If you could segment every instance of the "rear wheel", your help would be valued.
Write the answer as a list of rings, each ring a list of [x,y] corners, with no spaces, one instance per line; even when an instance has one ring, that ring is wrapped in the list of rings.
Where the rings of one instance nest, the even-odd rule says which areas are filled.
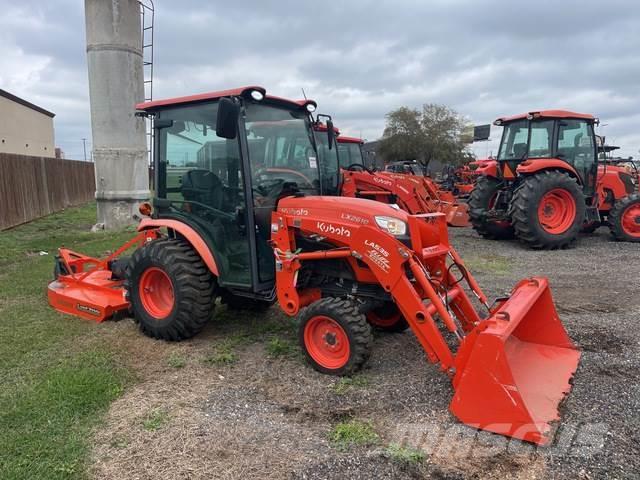
[[[199,256],[188,243],[175,239],[159,239],[146,244],[134,253],[127,268],[125,286],[135,319],[144,334],[154,338],[177,341],[192,337],[200,331],[211,317],[214,306],[214,278]]]
[[[501,182],[496,178],[484,176],[480,176],[470,194],[468,202],[469,206],[469,218],[473,227],[482,237],[490,239],[506,239],[513,238],[514,232],[512,225],[508,221],[502,220],[494,220],[488,218],[488,212],[494,207],[500,188]]]
[[[323,373],[338,375],[348,375],[360,369],[369,357],[372,341],[371,327],[367,322],[364,314],[360,312],[358,304],[352,300],[328,297],[316,301],[302,311],[299,317],[299,341],[307,359],[313,368]]]
[[[640,195],[634,194],[623,198],[615,203],[608,216],[608,220],[611,232],[615,239],[619,241],[640,242]]]
[[[574,178],[565,173],[557,171],[544,171],[544,172],[526,177],[514,193],[509,210],[514,228],[519,239],[533,248],[540,249],[554,249],[568,247],[577,237],[578,233],[583,226],[586,206],[584,197],[581,187]]]
[[[375,328],[386,332],[397,333],[405,331],[408,327],[408,324],[396,305],[392,302],[386,302],[383,306],[368,311],[366,314],[367,321]]]

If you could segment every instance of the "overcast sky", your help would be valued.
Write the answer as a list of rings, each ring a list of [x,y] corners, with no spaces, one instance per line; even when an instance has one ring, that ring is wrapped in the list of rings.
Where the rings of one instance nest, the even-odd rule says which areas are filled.
[[[319,103],[320,111],[332,114],[342,132],[372,140],[382,136],[386,112],[403,105],[414,107],[430,102],[447,104],[477,124],[492,122],[498,116],[545,108],[563,108],[599,115],[608,142],[622,146],[621,155],[640,157],[640,1],[483,1],[479,0],[353,1],[250,1],[156,0],[154,97],[160,98],[253,84],[263,85],[271,94],[300,98],[302,89]],[[82,137],[91,138],[88,101],[83,0],[0,0],[0,87],[55,112],[56,143],[64,148],[68,158],[82,158]],[[500,129],[493,127],[494,142],[474,147],[480,157],[495,149]]]

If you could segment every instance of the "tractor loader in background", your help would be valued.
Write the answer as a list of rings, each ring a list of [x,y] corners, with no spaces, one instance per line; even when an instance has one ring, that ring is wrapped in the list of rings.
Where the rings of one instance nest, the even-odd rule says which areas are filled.
[[[148,102],[137,106],[141,114],[154,117],[156,194],[152,205],[142,205],[138,235],[106,259],[95,259],[61,248],[56,267],[56,279],[48,285],[49,302],[59,311],[99,321],[130,309],[142,332],[154,338],[177,341],[197,335],[211,317],[218,297],[229,297],[263,303],[276,302],[285,314],[297,317],[300,344],[311,367],[326,374],[347,375],[357,371],[372,353],[372,326],[382,319],[384,329],[411,329],[427,355],[452,381],[453,395],[449,408],[458,419],[470,426],[539,444],[548,443],[561,400],[568,392],[581,355],[568,336],[556,312],[547,279],[538,277],[521,280],[508,296],[491,303],[449,241],[444,213],[411,214],[393,205],[367,199],[319,195],[323,188],[337,188],[335,172],[318,167],[318,132],[314,132],[310,115],[317,105],[311,100],[303,104],[268,95],[263,87],[253,86],[200,95]],[[133,252],[129,259],[123,255],[131,247]]]
[[[430,178],[415,175],[373,170],[366,166],[361,150],[362,140],[350,137],[341,139],[340,131],[334,127],[330,117],[324,115],[331,126],[331,135],[326,124],[316,121],[313,129],[318,133],[324,133],[328,135],[319,135],[320,158],[325,165],[335,163],[336,156],[340,167],[338,187],[338,194],[342,196],[366,198],[389,204],[397,204],[401,209],[413,214],[444,212],[448,226],[461,227],[470,226],[468,215],[468,207],[466,203],[459,203],[450,192],[440,191],[435,183]],[[333,148],[334,143],[338,148]]]
[[[640,179],[637,171],[631,173],[622,167],[598,161],[598,137],[593,130],[598,121],[593,115],[560,110],[546,110],[499,118],[493,123],[504,127],[497,160],[486,162],[476,170],[480,173],[469,200],[471,222],[475,230],[484,237],[497,239],[516,237],[532,248],[539,249],[565,248],[575,241],[580,231],[592,231],[602,224],[608,224],[614,239],[640,243],[640,197],[638,190]]]

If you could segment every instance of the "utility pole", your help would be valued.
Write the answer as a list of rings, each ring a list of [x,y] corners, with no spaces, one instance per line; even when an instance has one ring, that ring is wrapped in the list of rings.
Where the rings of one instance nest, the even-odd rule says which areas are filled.
[[[86,146],[86,138],[82,138],[83,145],[84,159],[85,163],[87,161]]]

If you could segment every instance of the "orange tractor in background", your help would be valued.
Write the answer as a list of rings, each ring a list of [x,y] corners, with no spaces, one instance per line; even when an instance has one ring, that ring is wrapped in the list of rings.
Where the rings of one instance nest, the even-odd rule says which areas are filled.
[[[547,280],[541,277],[521,280],[508,296],[490,303],[448,239],[443,213],[411,214],[392,205],[361,198],[319,195],[325,189],[337,189],[335,170],[320,166],[317,146],[324,135],[331,144],[332,135],[314,131],[310,114],[316,108],[313,100],[302,104],[266,94],[265,88],[255,86],[139,104],[140,114],[154,117],[155,198],[139,210],[147,216],[138,225],[138,235],[106,259],[96,259],[62,248],[56,262],[56,279],[48,285],[49,303],[59,311],[98,321],[129,310],[146,336],[175,341],[195,336],[211,318],[218,298],[268,305],[275,301],[284,313],[297,318],[300,345],[311,367],[328,374],[347,375],[360,369],[372,352],[372,327],[395,331],[411,328],[430,362],[437,364],[452,381],[453,397],[449,407],[454,415],[469,426],[541,444],[549,442],[552,422],[558,420],[558,404],[570,389],[580,355],[567,334],[556,312]],[[123,256],[127,249],[134,249],[129,258]]]
[[[593,130],[598,121],[593,115],[560,110],[547,110],[500,118],[493,123],[504,127],[497,160],[484,163],[477,171],[481,173],[469,198],[470,218],[475,230],[485,238],[509,238],[515,236],[532,248],[541,249],[565,248],[574,242],[581,230],[593,230],[602,224],[608,224],[614,239],[635,242],[640,241],[640,197],[638,193],[639,177],[637,172],[631,172],[622,167],[598,161],[598,138]]]
[[[337,138],[338,152],[342,181],[340,191],[341,196],[368,198],[385,203],[396,204],[404,210],[412,214],[444,212],[448,226],[461,227],[470,226],[468,215],[468,206],[464,203],[459,203],[451,193],[440,190],[435,182],[428,177],[420,175],[410,170],[404,169],[401,174],[394,171],[377,171],[366,167],[361,148],[362,140],[351,137],[340,137],[339,131],[335,131]],[[318,131],[326,131],[326,126],[319,126]]]

